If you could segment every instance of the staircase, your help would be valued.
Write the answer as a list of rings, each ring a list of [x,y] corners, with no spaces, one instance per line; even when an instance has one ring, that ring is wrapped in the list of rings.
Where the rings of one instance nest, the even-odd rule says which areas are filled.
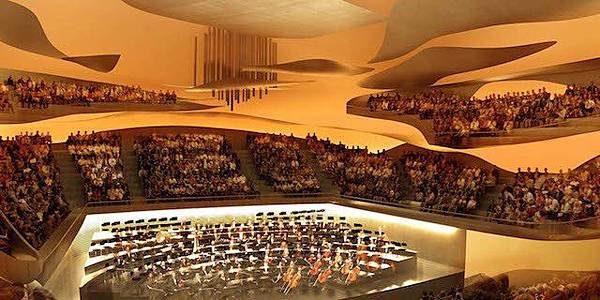
[[[133,150],[125,149],[123,147],[121,154],[121,158],[123,162],[123,171],[124,177],[128,185],[132,202],[133,201],[144,201],[144,192],[142,183],[139,177],[139,171],[137,161],[137,157]]]
[[[514,178],[511,176],[502,176],[502,175],[498,178],[496,186],[491,186],[486,188],[486,192],[481,199],[479,207],[479,215],[487,215],[488,208],[492,205],[493,201],[499,198],[502,191],[506,186],[511,184],[514,182]]]
[[[252,155],[249,150],[245,149],[246,150],[235,150],[236,153],[240,161],[240,167],[242,174],[246,176],[249,181],[252,182],[261,195],[270,195],[279,194],[275,192],[273,187],[269,185],[265,180],[261,179],[254,164],[254,161]]]
[[[83,194],[83,186],[82,179],[69,152],[67,150],[65,144],[54,144],[52,147],[53,153],[58,167],[60,171],[60,178],[64,193],[65,199],[71,208],[81,207],[86,203]]]
[[[340,193],[338,187],[335,185],[333,180],[328,177],[322,169],[315,154],[314,154],[308,150],[301,150],[301,154],[307,164],[309,164],[315,172],[316,176],[320,183],[322,193],[329,193],[338,195]]]

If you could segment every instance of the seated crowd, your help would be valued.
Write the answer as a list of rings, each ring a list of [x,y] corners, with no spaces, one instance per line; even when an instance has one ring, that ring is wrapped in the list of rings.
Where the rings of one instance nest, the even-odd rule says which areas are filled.
[[[9,241],[8,233],[6,229],[2,223],[0,223],[0,252],[4,252],[10,255],[11,249]]]
[[[257,136],[247,136],[247,142],[250,150],[253,155],[255,165],[261,177],[266,179],[274,187],[276,191],[286,193],[308,193],[320,191],[320,184],[315,174],[315,172],[302,155],[300,151],[303,142],[291,136],[262,134]]]
[[[0,82],[0,113],[5,112],[14,112],[14,108],[10,98],[9,92],[9,88],[3,83]]]
[[[316,153],[323,169],[334,178],[343,195],[395,203],[412,198],[421,203],[422,207],[446,211],[465,213],[473,212],[478,206],[479,200],[484,193],[486,184],[494,184],[495,176],[475,167],[466,167],[457,161],[440,154],[408,153],[404,155],[396,162],[384,153],[371,154],[365,149],[348,149],[345,145],[333,144],[328,141],[319,140],[314,136],[308,135],[307,140],[312,151]]]
[[[600,113],[600,88],[592,83],[586,86],[568,86],[564,93],[552,95],[544,88],[525,92],[508,92],[502,95],[496,94],[488,96],[484,99],[461,99],[455,95],[451,95],[438,91],[425,92],[421,94],[407,96],[396,93],[390,93],[370,96],[367,104],[370,111],[393,111],[402,114],[417,114],[422,119],[432,119],[435,133],[440,134],[450,134],[462,136],[503,132],[509,132],[515,128],[526,128],[551,125],[569,118],[578,118],[590,116]]]
[[[67,140],[67,147],[75,162],[78,170],[83,180],[83,189],[86,202],[117,201],[128,200],[130,199],[128,186],[123,175],[123,163],[121,159],[121,140],[120,135],[106,132],[104,133],[80,134],[78,131],[76,135],[71,134]]]
[[[464,292],[464,298],[470,300],[477,300],[481,299],[492,300],[529,300],[546,299],[567,300],[600,299],[600,275],[596,272],[573,272],[566,274],[560,277],[562,278],[555,277],[551,279],[531,284],[522,284],[519,286],[512,286],[509,278],[507,274],[501,274],[493,278],[484,276],[482,280],[465,287]]]
[[[153,91],[147,91],[138,87],[95,83],[83,84],[75,83],[57,82],[47,83],[42,80],[38,82],[30,78],[20,78],[16,80],[11,77],[9,77],[5,84],[15,90],[13,91],[22,108],[29,108],[40,109],[47,108],[52,104],[64,105],[69,104],[89,105],[92,103],[109,102],[132,103],[161,104],[166,104],[175,103],[177,99],[177,95],[173,92]]]
[[[500,197],[489,207],[489,216],[496,218],[530,222],[559,221],[567,221],[600,216],[600,173],[597,166],[586,164],[581,169],[565,172],[560,171],[559,174],[550,174],[545,170],[540,172],[537,168],[532,172],[529,168],[525,171],[519,170],[516,175],[514,185],[505,187]],[[600,163],[600,158],[591,163]]]
[[[495,180],[493,174],[488,174],[480,168],[476,167],[469,167],[464,165],[459,162],[444,155],[429,152],[425,153],[409,153],[404,155],[400,160],[413,185],[415,194],[415,200],[421,203],[422,207],[445,211],[449,211],[461,213],[470,213],[477,209],[479,204],[479,200],[485,192],[486,184],[494,184]]]
[[[143,183],[146,199],[215,196],[240,195],[252,195],[257,193],[251,183],[241,174],[239,161],[226,139],[220,135],[183,134],[155,135],[137,137],[134,145],[134,149],[138,157],[139,175]]]
[[[7,217],[13,225],[33,247],[39,249],[55,229],[70,212],[69,207],[64,198],[58,170],[55,159],[50,147],[51,139],[49,135],[36,134],[18,135],[12,139],[0,140],[0,209]]]
[[[314,136],[307,135],[307,142],[310,149],[317,157],[322,169],[330,176],[334,178],[341,194],[349,196],[387,202],[397,203],[402,200],[406,200],[406,192],[408,189],[408,183],[404,180],[405,176],[400,176],[401,168],[393,160],[384,154],[372,154],[368,153],[367,149],[350,149],[344,145],[340,144],[334,144],[327,140],[321,140]]]
[[[421,298],[421,300],[464,300],[462,288],[459,288],[453,287],[448,290],[443,290],[437,293],[430,291],[424,292]]]

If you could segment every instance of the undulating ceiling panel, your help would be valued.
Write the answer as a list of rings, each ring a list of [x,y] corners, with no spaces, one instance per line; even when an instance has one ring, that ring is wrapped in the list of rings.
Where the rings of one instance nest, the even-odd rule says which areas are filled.
[[[381,15],[342,0],[255,0],[251,1],[243,0],[122,0],[127,4],[144,11],[162,16],[203,25],[209,25],[233,31],[258,35],[267,37],[298,38],[313,37],[340,31],[384,20]]]
[[[550,82],[567,85],[573,84],[584,85],[593,82],[596,84],[600,84],[600,57],[590,59],[555,65],[540,68],[536,68],[523,71],[495,77],[458,83],[435,86],[435,88],[445,90],[470,98],[483,86],[488,83],[492,82],[512,80],[533,80]]]
[[[83,56],[70,57],[58,49],[50,42],[43,29],[40,22],[34,13],[26,7],[7,0],[0,0],[0,41],[13,47],[26,51],[46,56],[70,61],[91,69],[102,72],[109,72],[115,67],[121,55],[105,55]]]
[[[404,55],[427,41],[436,37],[494,25],[531,22],[558,21],[594,15],[600,13],[600,0],[579,0],[575,1],[563,0],[455,0],[450,1],[428,0],[400,0],[395,5],[390,15],[386,30],[384,41],[377,55],[373,58],[371,62],[379,62],[399,57]]]
[[[244,68],[245,71],[255,71],[270,72],[289,73],[311,75],[336,76],[348,76],[362,74],[373,70],[373,68],[350,65],[327,59],[307,59],[305,60],[301,60],[278,64],[259,66],[252,66]]]
[[[360,86],[367,88],[384,89],[417,90],[423,89],[433,84],[438,80],[449,75],[490,67],[512,61],[536,53],[554,45],[555,41],[537,43],[510,47],[490,48],[439,47],[425,49],[402,63],[367,78],[361,82]]]

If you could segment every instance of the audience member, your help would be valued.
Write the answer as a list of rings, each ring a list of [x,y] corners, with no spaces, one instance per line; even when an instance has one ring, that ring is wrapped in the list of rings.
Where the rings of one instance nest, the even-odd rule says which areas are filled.
[[[504,95],[495,94],[488,96],[484,99],[461,99],[455,95],[446,94],[439,91],[434,91],[408,96],[392,93],[377,95],[371,95],[368,100],[368,108],[372,111],[393,111],[402,114],[418,114],[421,119],[432,119],[434,130],[437,134],[448,134],[462,136],[468,136],[474,134],[496,134],[500,132],[509,132],[515,128],[526,128],[551,125],[569,118],[578,118],[590,116],[600,113],[600,89],[592,83],[586,86],[568,86],[564,93],[552,95],[547,92],[545,88],[534,91],[505,93]]]
[[[9,241],[8,234],[7,230],[5,229],[3,224],[0,223],[0,251],[9,254],[11,253],[11,249]]]
[[[77,133],[76,135],[71,134],[67,140],[67,147],[72,156],[83,179],[83,185],[84,195],[87,202],[116,201],[129,200],[129,190],[123,174],[123,164],[121,158],[121,139],[118,134],[108,133],[93,133],[89,135]]]
[[[14,113],[14,108],[10,98],[8,86],[2,83],[0,83],[0,112],[9,112]]]
[[[479,200],[485,192],[485,188],[486,184],[493,184],[495,180],[484,171],[476,167],[468,167],[442,154],[429,153],[413,153],[405,154],[400,160],[404,168],[410,179],[415,190],[415,200],[421,203],[422,207],[438,210],[462,213],[470,213],[477,209],[479,204]]]
[[[457,288],[453,287],[448,290],[449,291],[444,290],[440,291],[441,292],[436,293],[432,291],[424,292],[421,298],[421,300],[464,300],[463,295],[462,288]]]
[[[147,199],[240,195],[249,195],[258,193],[245,176],[241,174],[239,161],[224,137],[219,135],[182,134],[172,135],[156,135],[137,137],[134,147],[135,151],[138,156],[139,175],[143,182],[145,193]]]
[[[157,92],[144,90],[139,87],[115,85],[96,83],[82,84],[59,82],[46,83],[42,80],[37,82],[29,78],[20,78],[15,81],[10,76],[7,85],[13,87],[16,96],[22,108],[26,108],[41,109],[48,108],[50,104],[66,105],[67,104],[90,105],[94,103],[106,102],[160,104],[176,103],[177,97],[174,92],[165,92],[161,91]]]
[[[332,143],[327,140],[319,140],[316,135],[310,136],[310,134],[307,138],[308,147],[317,157],[322,169],[330,176],[334,178],[337,185],[340,189],[341,194],[349,196],[362,198],[385,202],[397,203],[407,198],[407,192],[409,189],[409,183],[405,180],[405,176],[401,175],[401,168],[390,158],[384,154],[372,154],[368,153],[367,149],[350,149],[341,144],[337,145]]]
[[[291,193],[311,193],[320,191],[320,184],[312,168],[301,154],[300,150],[303,143],[292,136],[276,135],[264,135],[253,136],[249,135],[247,139],[248,146],[253,155],[255,165],[261,177],[265,178],[278,192]]]
[[[576,220],[600,215],[600,174],[598,166],[600,159],[596,159],[577,170],[565,172],[561,171],[557,174],[550,174],[545,170],[540,172],[537,168],[533,171],[529,168],[525,171],[519,169],[516,175],[514,184],[505,188],[499,198],[489,207],[489,215],[495,218],[529,222],[564,221]]]
[[[14,226],[34,248],[39,249],[55,229],[70,212],[68,205],[64,199],[58,169],[50,146],[52,138],[48,135],[42,135],[38,133],[17,136],[9,140],[0,140],[0,208]]]

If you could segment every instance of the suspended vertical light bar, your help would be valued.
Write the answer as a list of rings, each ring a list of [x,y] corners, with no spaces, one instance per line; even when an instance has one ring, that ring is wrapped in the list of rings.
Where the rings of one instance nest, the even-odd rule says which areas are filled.
[[[276,73],[260,71],[243,71],[244,67],[272,65],[277,63],[276,56],[277,46],[271,38],[233,32],[214,27],[210,27],[204,35],[204,50],[203,75],[204,85],[213,85],[212,96],[225,101],[232,111],[235,103],[245,102],[255,97],[261,98],[269,92],[267,88],[271,81],[276,81]],[[195,81],[197,81],[197,70],[194,74]],[[196,41],[195,55],[197,55],[197,41]]]

